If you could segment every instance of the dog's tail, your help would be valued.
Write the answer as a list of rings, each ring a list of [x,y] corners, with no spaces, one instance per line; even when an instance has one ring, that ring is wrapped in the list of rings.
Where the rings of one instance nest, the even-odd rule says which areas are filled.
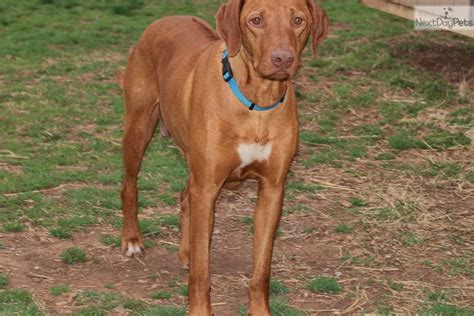
[[[115,74],[115,75],[117,82],[122,90],[124,90],[124,75],[122,71],[118,70],[117,70]]]

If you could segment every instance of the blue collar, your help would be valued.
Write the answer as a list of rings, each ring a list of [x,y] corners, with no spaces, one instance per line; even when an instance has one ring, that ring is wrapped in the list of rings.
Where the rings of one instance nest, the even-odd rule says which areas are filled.
[[[233,76],[231,66],[229,62],[229,58],[228,51],[224,50],[222,61],[222,72],[224,81],[226,81],[231,89],[235,97],[242,103],[252,111],[254,110],[259,111],[267,111],[271,110],[275,108],[279,105],[284,102],[286,95],[286,91],[282,98],[272,105],[268,107],[262,107],[257,105],[246,98],[239,88],[237,83]]]

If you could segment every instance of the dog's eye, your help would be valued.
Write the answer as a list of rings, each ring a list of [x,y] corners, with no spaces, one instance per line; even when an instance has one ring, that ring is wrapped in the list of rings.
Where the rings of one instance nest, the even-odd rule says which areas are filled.
[[[304,21],[303,18],[299,17],[295,17],[293,23],[294,21],[294,24],[298,26],[302,25]]]
[[[250,20],[252,24],[256,26],[260,26],[262,23],[262,19],[259,17],[255,17]]]

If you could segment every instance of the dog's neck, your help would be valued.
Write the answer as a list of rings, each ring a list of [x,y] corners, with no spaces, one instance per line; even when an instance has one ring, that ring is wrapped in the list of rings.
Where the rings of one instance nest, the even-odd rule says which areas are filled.
[[[266,79],[261,76],[254,68],[251,60],[243,48],[237,55],[231,58],[232,71],[240,89],[249,100],[260,106],[265,107],[270,106],[284,95],[287,88],[287,81],[279,81]]]

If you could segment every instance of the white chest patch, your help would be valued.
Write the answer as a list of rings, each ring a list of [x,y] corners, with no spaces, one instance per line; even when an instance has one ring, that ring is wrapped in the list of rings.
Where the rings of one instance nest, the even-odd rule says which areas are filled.
[[[255,161],[263,161],[268,160],[272,151],[272,145],[273,144],[269,143],[265,145],[255,144],[240,144],[237,149],[241,160],[241,164],[238,168],[243,168],[249,165]]]

